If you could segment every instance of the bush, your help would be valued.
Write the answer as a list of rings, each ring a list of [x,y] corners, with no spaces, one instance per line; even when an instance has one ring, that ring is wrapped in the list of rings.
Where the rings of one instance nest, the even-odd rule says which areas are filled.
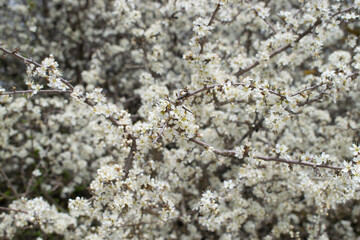
[[[0,49],[3,53],[0,63],[0,184],[0,237],[6,239],[312,239],[355,239],[360,235],[359,220],[360,158],[359,88],[360,50],[359,0],[351,1],[322,0],[318,1],[177,0],[163,1],[117,0],[107,1],[85,0],[19,1],[0,2]]]

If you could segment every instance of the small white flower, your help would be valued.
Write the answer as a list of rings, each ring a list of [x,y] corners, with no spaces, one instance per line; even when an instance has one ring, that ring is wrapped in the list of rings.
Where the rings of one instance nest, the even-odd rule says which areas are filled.
[[[353,144],[351,145],[353,146],[348,148],[352,151],[353,151],[353,155],[355,156],[359,155],[360,151],[360,149],[357,145]]]
[[[36,170],[32,171],[32,174],[36,177],[38,177],[42,175],[41,171],[38,169],[34,169]]]
[[[235,152],[235,157],[239,158],[240,159],[244,158],[243,157],[244,150],[244,146],[239,146],[241,147],[236,147],[235,150],[236,154]]]
[[[236,186],[235,185],[232,180],[227,180],[229,181],[224,181],[224,188],[231,190],[232,189]]]
[[[230,0],[219,0],[219,4],[222,5],[226,5],[224,4],[230,3]]]
[[[351,171],[352,167],[351,163],[349,163],[345,161],[343,161],[344,169],[343,167],[342,172],[345,172],[346,173]]]

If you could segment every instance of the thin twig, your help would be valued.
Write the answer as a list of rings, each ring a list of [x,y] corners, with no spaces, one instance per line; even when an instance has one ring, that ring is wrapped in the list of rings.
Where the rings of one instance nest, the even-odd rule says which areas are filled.
[[[255,9],[257,8],[252,8],[252,9],[258,17],[259,17],[269,26],[272,31],[276,34],[277,32],[270,22],[264,17],[260,16],[259,12]],[[250,2],[248,0],[244,1],[250,5]]]
[[[28,195],[33,184],[35,177],[33,173],[29,181],[28,180],[28,184],[27,184],[25,193],[22,195],[25,197]],[[38,169],[39,165],[40,165],[41,161],[39,161],[36,166],[35,169],[35,170]]]
[[[32,64],[36,66],[37,67],[41,67],[41,64],[40,64],[36,62],[31,59],[25,57],[19,54],[18,55],[18,50],[16,50],[10,51],[2,47],[2,44],[0,44],[0,50],[1,50],[5,53],[23,61],[24,62],[28,64]],[[66,80],[61,77],[58,78],[62,81],[60,82],[62,82],[71,89],[71,91],[75,88]]]
[[[220,9],[221,6],[220,3],[218,3],[207,25],[207,26],[211,26],[214,23],[215,17],[217,13]],[[207,39],[206,35],[205,37],[203,37],[200,43],[200,52],[198,53],[202,54],[203,52],[203,48],[205,43]]]
[[[185,216],[175,216],[177,217],[170,218],[166,220],[158,220],[147,222],[142,222],[131,224],[124,224],[120,226],[120,228],[127,227],[133,227],[143,225],[150,225],[148,224],[154,225],[162,222],[162,223],[179,219]],[[193,210],[189,212],[188,211],[187,215],[192,215],[198,212],[197,210]]]
[[[266,161],[274,161],[279,162],[286,163],[290,165],[295,165],[310,166],[316,168],[326,168],[341,171],[342,169],[342,167],[328,165],[312,163],[311,162],[301,161],[291,160],[280,158],[275,157],[271,157],[255,156],[254,158],[260,159]]]
[[[302,93],[306,91],[310,91],[319,87],[325,85],[325,83],[320,83],[322,84],[319,84],[312,86],[308,88],[306,88],[291,95],[291,97],[293,97]]]
[[[14,209],[6,207],[1,207],[0,205],[0,210],[6,211],[10,211],[8,212],[12,211],[18,213],[18,212],[25,213],[29,213],[27,211]]]
[[[36,90],[20,90],[18,91],[1,92],[0,91],[0,95],[7,95],[24,94],[30,94],[34,92]],[[71,91],[69,90],[62,90],[51,89],[47,90],[39,90],[36,92],[41,93],[49,94],[56,93],[71,93]]]
[[[18,193],[14,186],[12,185],[11,181],[6,174],[2,168],[0,168],[0,171],[4,178],[7,183],[7,184],[10,189],[14,194],[17,198],[18,197]]]
[[[153,142],[153,144],[155,144],[163,133],[167,126],[170,119],[171,118],[167,119],[167,120],[163,126],[160,132]]]
[[[134,156],[137,147],[136,143],[136,139],[131,135],[130,134],[131,141],[132,139],[132,144],[130,150],[130,151],[126,159],[124,169],[125,174],[125,178],[127,178],[130,170],[132,168]]]
[[[336,170],[340,170],[343,168],[342,167],[327,165],[321,164],[317,164],[310,162],[304,161],[290,160],[276,157],[272,157],[254,156],[254,158],[259,159],[266,161],[272,161],[286,163],[290,165],[295,165],[310,166],[316,168],[326,168]],[[211,149],[212,152],[217,155],[232,157],[235,157],[236,151],[234,150],[221,150],[217,149],[206,143],[200,140],[194,138],[190,138],[189,141],[193,142],[207,149]]]

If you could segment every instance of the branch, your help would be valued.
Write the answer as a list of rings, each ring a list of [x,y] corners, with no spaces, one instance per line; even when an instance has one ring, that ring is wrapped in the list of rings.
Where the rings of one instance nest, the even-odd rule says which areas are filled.
[[[264,17],[261,17],[258,11],[254,8],[252,8],[252,9],[258,17],[260,17],[270,28],[274,33],[275,35],[277,32],[270,22]],[[245,0],[246,3],[250,5],[250,2],[247,0]]]
[[[36,66],[37,67],[41,67],[41,64],[38,63],[32,60],[33,59],[26,58],[18,53],[19,50],[17,49],[15,49],[11,51],[6,49],[2,47],[2,43],[0,43],[0,50],[3,51],[4,54],[7,54],[13,56],[15,58],[19,59],[28,64],[32,64]],[[58,78],[62,81],[60,82],[62,82],[71,89],[72,92],[74,88],[67,80],[66,80],[61,77]]]
[[[312,86],[308,88],[306,88],[291,95],[291,97],[293,97],[302,93],[306,91],[309,91],[317,88],[321,86],[325,85],[325,83],[320,83],[322,84],[319,84]]]
[[[18,212],[25,213],[29,213],[27,211],[14,209],[5,207],[1,207],[0,205],[0,210],[6,211],[10,211],[8,212],[12,211],[18,213]]]
[[[22,55],[18,54],[18,49],[16,49],[12,51],[10,51],[2,47],[2,45],[0,42],[0,50],[4,52],[4,54],[7,54],[13,57],[21,60],[28,64],[32,64],[38,67],[42,66],[41,65],[31,59],[23,57]],[[130,152],[126,160],[125,166],[124,167],[125,175],[127,176],[130,169],[131,169],[132,165],[133,158],[134,152],[136,149],[136,139],[130,134],[128,134],[128,138],[129,137],[133,140]],[[119,124],[116,119],[112,116],[107,117],[105,116],[114,126],[119,127],[124,127],[124,131],[127,125],[123,124]],[[71,93],[74,91],[74,87],[70,84],[70,82],[60,77],[60,80],[70,88],[70,90],[65,91],[61,91],[64,92]],[[32,92],[32,90],[27,90],[25,91],[16,91],[10,92],[13,94],[18,94]],[[85,99],[83,102],[91,107],[94,107],[94,104],[88,99]],[[47,93],[59,91],[60,90],[41,90],[38,92],[43,92]],[[14,191],[15,195],[17,195],[17,193],[15,189],[11,189]],[[0,95],[5,95],[5,93],[1,93]],[[5,173],[1,170],[4,176]]]
[[[317,164],[310,162],[305,161],[289,160],[281,158],[276,157],[272,157],[254,156],[255,159],[258,159],[266,161],[272,161],[286,163],[290,165],[295,165],[310,166],[316,168],[326,168],[341,171],[342,167],[327,165],[321,164]],[[193,142],[207,149],[210,149],[217,155],[232,157],[235,157],[236,151],[234,150],[221,150],[217,149],[202,141],[194,138],[190,138],[189,141]]]
[[[25,94],[30,94],[36,90],[20,90],[18,91],[2,92],[0,92],[0,95],[8,95]],[[62,90],[50,89],[48,90],[39,90],[36,92],[41,93],[49,94],[56,93],[71,93],[71,90]]]
[[[212,14],[212,15],[207,25],[207,26],[211,26],[214,23],[215,17],[217,13],[220,9],[221,6],[219,2],[216,7],[216,8]],[[201,48],[199,53],[202,54],[203,52],[203,47],[207,39],[206,35],[204,38],[203,37],[200,43],[200,46]]]
[[[0,42],[0,48],[4,53],[14,57],[23,61],[26,63],[36,65],[34,66],[40,67],[41,65],[31,59],[23,57],[22,55],[18,54],[18,49],[16,49],[12,51],[10,51],[2,47],[2,45]],[[70,82],[62,78],[60,78],[63,83],[67,85],[70,89],[65,91],[57,90],[53,89],[49,90],[39,90],[39,92],[50,93],[59,92],[63,93],[64,92],[68,93],[72,93],[74,89],[74,88],[70,83]],[[30,93],[34,90],[26,90],[22,91],[16,91],[0,93],[0,95],[7,95],[4,93],[11,94],[19,94]],[[120,124],[116,121],[114,117],[110,116],[105,118],[111,121],[113,125],[117,127],[121,126],[125,126],[127,125]],[[87,99],[83,102],[92,107],[95,105],[92,103]]]
[[[273,157],[269,157],[255,156],[255,158],[260,159],[266,161],[274,161],[279,162],[286,163],[290,165],[294,165],[310,166],[316,168],[326,168],[341,171],[342,169],[342,167],[327,165],[321,164],[317,164],[309,162],[303,161],[289,160],[281,158]]]
[[[225,84],[215,84],[211,85],[207,85],[191,92],[187,92],[183,95],[177,98],[177,101],[182,101],[201,92],[205,91],[210,90],[216,87],[221,87]],[[291,95],[291,97],[292,97],[296,96],[304,92],[313,90],[318,88],[321,86],[326,85],[326,83],[322,83],[304,89],[297,92]],[[279,97],[282,99],[285,99],[285,96],[282,95],[274,90],[266,89],[259,87],[258,89],[262,91],[266,91]],[[353,79],[360,75],[358,74],[360,73],[354,73],[346,77]],[[237,82],[238,83],[232,83],[233,86],[246,86],[246,84]],[[325,93],[326,92],[322,92],[320,93],[320,97],[316,99],[311,101],[312,102],[319,100]],[[302,102],[298,104],[298,106],[302,106],[309,103],[309,100],[307,100],[306,103]],[[249,87],[253,89],[257,87],[250,85]],[[225,103],[229,103],[232,101],[229,101]]]
[[[205,149],[209,149],[211,148],[213,152],[217,155],[226,156],[230,157],[235,156],[236,152],[235,150],[221,150],[217,149],[202,141],[198,139],[192,138],[190,138],[189,141],[193,142],[205,148]]]
[[[167,126],[170,119],[169,117],[163,126],[160,132],[153,142],[154,145],[162,135],[164,131]]]
[[[224,84],[212,84],[214,85],[205,86],[202,88],[195,90],[191,92],[186,93],[186,94],[181,96],[177,98],[178,101],[183,100],[187,98],[197,94],[198,93],[208,90],[209,90],[216,87],[220,87]]]
[[[0,171],[4,178],[7,183],[7,184],[10,189],[14,194],[17,198],[19,196],[17,191],[15,187],[13,185],[11,181],[8,177],[5,172],[1,167],[0,170]]]
[[[216,7],[216,8],[212,14],[212,15],[208,23],[208,26],[211,26],[214,22],[215,17],[217,13],[220,9],[221,6],[219,2]]]
[[[205,86],[199,89],[195,90],[191,92],[187,92],[187,93],[177,98],[177,101],[180,101],[190,97],[197,94],[198,93],[215,88],[216,87],[221,87],[225,84],[212,84],[214,85]],[[281,98],[284,98],[284,96],[272,90],[266,89],[267,91],[272,94],[276,95]],[[242,83],[232,83],[233,86],[246,86],[246,84]],[[257,87],[254,86],[248,86],[253,89]],[[261,88],[258,88],[263,91],[266,90],[262,88]]]
[[[125,176],[125,180],[128,176],[129,172],[132,167],[133,163],[134,154],[136,150],[137,145],[136,144],[136,138],[131,135],[129,135],[132,140],[132,144],[130,150],[130,151],[126,159],[124,168]]]
[[[322,23],[322,21],[319,17],[318,19],[314,24],[310,26],[301,34],[300,34],[294,42],[297,43],[304,37],[308,34],[312,32],[316,27]],[[260,63],[259,61],[255,61],[255,62],[244,69],[242,69],[235,73],[235,76],[238,77],[249,71],[259,65]],[[269,59],[273,58],[275,56],[291,47],[291,44],[288,44],[275,50],[269,55]],[[338,15],[352,10],[354,8],[352,7],[345,9],[336,13],[330,16],[333,17],[334,17]]]

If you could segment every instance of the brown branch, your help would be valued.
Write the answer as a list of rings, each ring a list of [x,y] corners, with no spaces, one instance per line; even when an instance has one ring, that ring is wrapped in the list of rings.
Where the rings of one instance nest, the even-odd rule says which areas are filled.
[[[221,87],[224,84],[212,84],[214,85],[205,86],[202,88],[195,90],[191,92],[186,93],[186,94],[181,96],[176,99],[179,101],[180,101],[197,94],[198,93],[208,90],[209,90],[213,88],[219,86],[217,87]]]
[[[260,159],[266,161],[274,161],[279,162],[286,163],[290,165],[295,165],[310,166],[316,168],[326,168],[341,171],[342,169],[342,167],[327,165],[323,164],[319,164],[308,162],[303,161],[289,160],[281,158],[273,157],[269,157],[255,156],[255,158]]]
[[[16,50],[10,51],[2,47],[2,44],[0,44],[0,50],[2,50],[5,54],[9,54],[9,55],[21,60],[25,62],[26,63],[32,64],[38,67],[42,66],[41,65],[31,59],[23,57],[22,55],[18,54],[18,50]],[[70,90],[63,91],[59,90],[39,90],[39,92],[45,91],[43,92],[48,93],[58,91],[64,92],[71,93],[73,92],[74,88],[70,83],[70,82],[62,78],[60,78],[63,83],[67,85],[70,89]],[[113,125],[117,127],[122,126],[127,126],[123,124],[120,124],[116,121],[114,117],[110,116],[105,118],[111,121]],[[84,102],[85,103],[91,107],[94,107],[94,105],[89,99],[85,99]],[[12,91],[15,92],[14,94],[20,93],[19,94],[23,93],[27,93],[29,91],[33,91],[31,90],[27,90],[25,91]]]
[[[190,138],[189,141],[193,142],[205,148],[206,149],[212,149],[212,150],[216,155],[227,156],[235,156],[236,152],[235,150],[221,150],[217,149],[202,141],[198,139],[192,138]]]
[[[314,102],[320,101],[325,94],[326,94],[326,90],[330,89],[327,87],[326,89],[319,93],[319,94],[316,98],[312,99],[308,98],[310,97],[310,94],[308,97],[304,102],[301,102],[297,103],[297,106],[301,107]]]
[[[7,95],[24,94],[30,94],[36,90],[20,90],[18,91],[3,92],[1,93],[0,91],[0,95]],[[48,90],[38,90],[38,93],[50,94],[55,93],[71,93],[71,91],[69,90],[62,90],[50,89]]]
[[[207,26],[211,26],[214,23],[215,17],[217,13],[220,10],[221,6],[219,2],[216,7],[216,8],[212,14],[212,15],[207,25]],[[203,48],[205,43],[207,39],[206,35],[205,37],[203,37],[200,43],[200,52],[198,53],[202,54],[203,52]]]
[[[129,135],[132,140],[132,144],[128,155],[126,159],[124,169],[125,175],[125,179],[127,178],[130,170],[132,168],[134,156],[137,147],[136,142],[136,138],[131,135]]]
[[[155,144],[163,133],[167,126],[170,119],[169,117],[163,126],[160,132],[153,142],[153,144]]]
[[[310,166],[316,168],[326,168],[336,170],[340,170],[343,168],[341,167],[322,164],[317,164],[310,162],[305,161],[289,160],[281,158],[276,157],[272,157],[254,156],[254,158],[266,161],[273,161],[277,162],[286,163],[290,165],[295,165]],[[218,155],[231,157],[235,157],[236,151],[234,150],[221,150],[217,149],[202,141],[194,138],[190,138],[189,141],[193,142],[207,149],[211,149],[214,154]]]
[[[18,193],[17,191],[11,182],[11,181],[8,177],[5,172],[1,167],[0,170],[0,171],[4,178],[7,183],[8,186],[12,192],[13,192],[16,197],[18,197]]]
[[[220,9],[221,6],[219,2],[216,7],[216,8],[212,14],[212,15],[209,21],[207,26],[210,26],[214,23],[215,17],[217,13]]]
[[[23,193],[23,197],[26,197],[28,195],[33,184],[35,179],[35,175],[34,177],[33,173],[26,187],[25,193]],[[35,169],[33,170],[39,169],[39,168],[41,161],[39,161],[35,167]]]
[[[308,88],[306,88],[295,93],[290,96],[293,97],[302,93],[306,91],[310,91],[319,87],[325,85],[325,83],[320,83],[322,84],[319,84],[312,86]]]
[[[31,59],[25,57],[19,54],[18,55],[18,50],[16,49],[12,51],[6,49],[2,47],[2,45],[0,42],[0,50],[3,51],[4,54],[7,54],[12,56],[23,61],[24,62],[28,64],[32,64],[36,66],[37,67],[41,67],[41,64],[40,64],[36,62]],[[58,78],[65,84],[65,85],[69,87],[72,92],[74,88],[67,80],[66,80],[61,77]]]
[[[11,211],[18,213],[18,212],[25,213],[29,213],[27,211],[14,209],[5,207],[1,207],[0,205],[0,210],[6,211],[10,212]]]

